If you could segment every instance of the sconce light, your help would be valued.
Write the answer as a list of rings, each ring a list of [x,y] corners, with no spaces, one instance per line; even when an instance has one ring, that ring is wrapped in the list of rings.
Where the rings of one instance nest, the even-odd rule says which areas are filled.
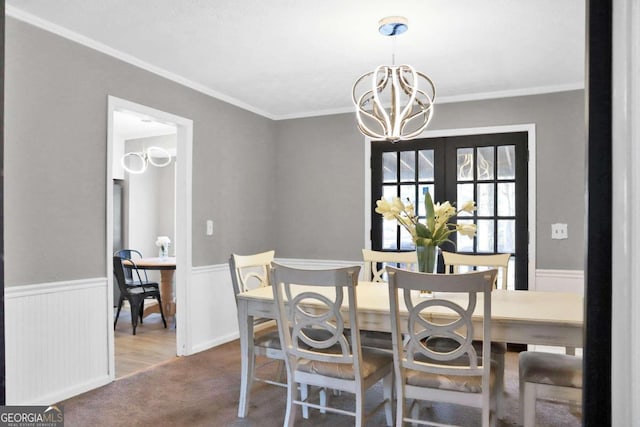
[[[129,152],[124,154],[121,159],[121,164],[125,171],[134,174],[141,174],[145,172],[149,164],[158,167],[165,167],[171,163],[171,154],[166,150],[160,147],[149,147],[146,151],[140,152]]]

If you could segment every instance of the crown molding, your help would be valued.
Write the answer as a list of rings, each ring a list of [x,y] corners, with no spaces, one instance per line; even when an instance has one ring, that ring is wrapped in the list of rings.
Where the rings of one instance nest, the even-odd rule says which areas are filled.
[[[6,15],[70,40],[120,60],[217,99],[242,109],[275,121],[315,117],[340,114],[351,113],[355,111],[353,106],[289,114],[275,115],[241,101],[177,74],[151,64],[131,55],[41,18],[10,5],[6,5]],[[439,97],[435,104],[455,103],[522,96],[535,95],[584,89],[584,81],[567,84],[479,93]]]
[[[179,75],[166,70],[151,64],[131,55],[108,46],[104,44],[46,20],[12,6],[6,4],[6,15],[62,37],[123,61],[142,69],[212,97],[219,100],[264,117],[274,121],[275,117],[262,110]]]

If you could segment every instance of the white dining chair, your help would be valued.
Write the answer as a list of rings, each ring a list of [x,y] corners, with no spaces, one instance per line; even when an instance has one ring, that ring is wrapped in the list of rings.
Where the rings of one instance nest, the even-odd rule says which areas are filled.
[[[366,249],[362,249],[364,265],[364,280],[375,282],[387,282],[385,266],[389,265],[400,268],[404,268],[415,271],[417,268],[417,256],[415,251],[401,252],[377,251]]]
[[[278,316],[277,320],[287,368],[288,392],[284,426],[291,426],[295,424],[296,413],[294,404],[355,417],[355,426],[363,426],[369,414],[364,413],[365,392],[379,382],[383,381],[384,399],[372,412],[385,406],[387,426],[392,424],[392,404],[393,364],[391,354],[377,350],[361,347],[358,324],[356,288],[360,266],[321,270],[308,270],[296,269],[272,263],[271,277]],[[307,395],[298,395],[298,385],[316,387],[322,390],[331,389],[355,395],[355,410],[331,407],[321,401],[317,404]],[[348,305],[348,313],[344,315],[340,308]],[[347,322],[351,329],[344,329]]]
[[[582,359],[578,356],[534,351],[527,351],[519,353],[519,379],[520,413],[521,421],[524,427],[534,427],[536,416],[536,399],[547,399],[569,401],[574,408],[582,399]]]
[[[483,314],[481,336],[484,349],[489,349],[491,342],[491,294],[497,271],[492,270],[455,275],[442,275],[412,272],[389,267],[389,293],[397,401],[396,410],[396,425],[401,426],[405,422],[435,425],[421,419],[416,401],[442,402],[475,407],[481,409],[481,423],[483,427],[496,424],[497,418],[496,391],[490,352],[484,351],[479,354],[471,341],[476,334],[472,316],[478,301],[482,301]],[[447,324],[430,322],[428,311],[433,309],[448,310],[452,320]],[[439,299],[437,295],[444,292],[467,294],[467,305],[460,305],[448,299]],[[432,347],[430,343],[433,338],[449,340],[455,345],[453,349],[449,348],[443,351]],[[407,306],[408,316],[399,317],[401,303]],[[431,291],[434,296],[427,298],[420,296],[420,291]],[[408,400],[413,401],[413,408],[407,408]]]
[[[271,250],[265,252],[249,255],[230,254],[229,265],[233,289],[235,298],[239,294],[255,288],[269,286],[269,267],[274,258],[275,251]],[[280,362],[278,379],[263,378],[255,376],[250,381],[259,381],[274,385],[286,387],[284,380],[284,355],[282,351],[278,332],[273,319],[256,317],[253,326],[261,331],[254,331],[254,360],[249,362],[255,366],[255,356],[263,356]]]
[[[500,281],[500,289],[507,290],[508,276],[508,266],[511,255],[507,253],[501,254],[463,254],[443,251],[442,254],[445,267],[445,274],[457,274],[470,271],[476,271],[490,269],[497,269],[498,273],[495,280],[494,288],[498,290],[498,281]],[[491,347],[492,358],[497,364],[496,380],[498,389],[501,394],[498,399],[498,410],[500,419],[504,412],[504,391],[505,359],[507,351],[507,344],[500,342],[492,342]],[[476,346],[479,349],[481,343],[475,342]]]
[[[498,279],[500,279],[500,289],[507,290],[508,278],[508,266],[511,255],[507,253],[497,254],[465,254],[443,251],[442,254],[445,267],[445,274],[456,274],[468,271],[476,271],[482,269],[498,269],[498,275],[494,286],[498,289]]]

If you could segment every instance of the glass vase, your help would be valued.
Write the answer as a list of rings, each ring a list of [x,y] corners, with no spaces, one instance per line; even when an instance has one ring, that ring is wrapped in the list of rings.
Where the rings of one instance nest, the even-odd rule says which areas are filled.
[[[438,257],[440,250],[439,246],[431,245],[418,245],[416,248],[418,264],[418,271],[420,272],[433,274],[437,273]],[[433,293],[430,291],[420,291],[420,297],[434,297]]]
[[[440,247],[433,245],[418,245],[416,248],[418,264],[418,271],[428,273],[437,273],[438,256],[440,252]]]

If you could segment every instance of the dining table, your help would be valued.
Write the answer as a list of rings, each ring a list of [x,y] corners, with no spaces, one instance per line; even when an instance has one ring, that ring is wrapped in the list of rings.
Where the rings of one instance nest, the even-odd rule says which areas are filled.
[[[173,285],[174,274],[176,269],[176,257],[142,257],[134,260],[136,267],[143,270],[160,270],[160,291],[163,307],[163,312],[166,317],[171,317],[175,316],[176,310],[175,295]],[[152,313],[159,313],[159,307],[155,304],[150,304],[144,307],[143,317]]]
[[[570,349],[583,347],[583,296],[572,293],[519,290],[493,290],[491,300],[491,340],[497,342],[565,347]],[[276,319],[277,315],[271,286],[253,289],[237,295],[238,318],[241,353],[241,385],[238,412],[238,417],[245,418],[248,412],[252,380],[254,374],[253,317],[260,317]],[[357,317],[360,330],[390,332],[390,309],[387,283],[361,282],[357,284]],[[473,316],[477,338],[481,338],[483,311],[482,296],[479,296]],[[451,312],[441,307],[433,307],[429,314],[433,322],[446,321],[451,316]],[[448,299],[461,305],[466,304],[467,295],[438,292],[432,297]],[[407,315],[407,310],[402,301],[400,308],[400,315]],[[348,306],[344,305],[343,310],[348,311]],[[301,293],[305,286],[299,286]],[[423,298],[417,294],[415,298]]]

